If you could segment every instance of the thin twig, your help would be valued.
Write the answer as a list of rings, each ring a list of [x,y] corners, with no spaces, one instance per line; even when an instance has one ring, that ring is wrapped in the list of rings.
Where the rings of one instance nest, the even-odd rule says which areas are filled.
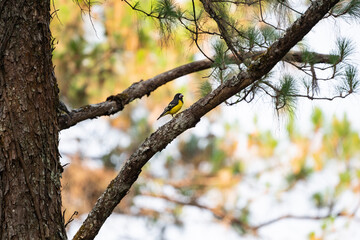
[[[66,228],[68,224],[69,224],[74,220],[74,216],[77,216],[78,214],[77,210],[76,212],[75,210],[74,213],[70,216],[69,220],[65,223],[64,227]],[[64,210],[63,214],[65,215],[65,211],[67,210]]]
[[[284,31],[286,30],[281,28],[280,28],[272,24],[267,22],[263,16],[262,3],[261,5],[262,0],[259,0],[259,9],[261,22],[262,22],[272,27],[277,30]]]
[[[206,58],[212,62],[215,62],[205,54],[201,48],[198,43],[198,28],[196,14],[195,5],[194,0],[192,0],[193,15],[195,27],[195,37],[194,41],[196,45],[199,50]]]
[[[216,23],[221,34],[228,47],[237,59],[242,62],[243,60],[241,55],[239,52],[234,46],[230,36],[228,30],[224,24],[224,20],[223,17],[222,17],[217,14],[215,9],[210,0],[201,0],[202,3],[204,7],[204,9],[208,14]]]
[[[282,220],[288,219],[307,220],[321,220],[326,219],[330,217],[354,217],[350,214],[346,214],[342,212],[340,212],[334,215],[328,214],[321,216],[320,215],[316,216],[305,215],[301,216],[293,215],[290,214],[281,216],[268,221],[252,227],[255,231],[263,227],[273,224]],[[354,219],[358,221],[360,220],[360,219]]]

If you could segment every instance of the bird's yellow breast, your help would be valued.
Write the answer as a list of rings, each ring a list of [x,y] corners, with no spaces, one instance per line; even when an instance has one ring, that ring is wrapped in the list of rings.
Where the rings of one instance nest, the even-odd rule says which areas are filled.
[[[174,114],[178,112],[181,108],[183,104],[184,103],[180,100],[179,100],[177,105],[172,108],[168,113],[170,114]]]

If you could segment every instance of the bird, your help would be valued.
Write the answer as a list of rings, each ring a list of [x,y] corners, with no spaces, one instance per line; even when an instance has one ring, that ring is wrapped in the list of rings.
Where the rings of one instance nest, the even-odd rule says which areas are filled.
[[[174,97],[174,98],[164,110],[162,114],[159,116],[157,120],[164,116],[164,115],[171,114],[172,116],[180,110],[183,104],[183,95],[181,93],[177,93]]]
[[[63,112],[70,116],[71,114],[71,113],[65,104],[65,103],[60,100],[59,101],[58,109],[60,113]]]

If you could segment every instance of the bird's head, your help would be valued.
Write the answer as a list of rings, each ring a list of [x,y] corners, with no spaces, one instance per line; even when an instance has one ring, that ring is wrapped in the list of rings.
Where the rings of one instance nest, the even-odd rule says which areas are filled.
[[[177,99],[183,100],[183,95],[181,93],[177,93],[175,96],[176,100]]]

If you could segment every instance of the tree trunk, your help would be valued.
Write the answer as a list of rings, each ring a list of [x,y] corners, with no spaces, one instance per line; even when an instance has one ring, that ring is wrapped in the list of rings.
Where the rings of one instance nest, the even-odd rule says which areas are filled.
[[[51,35],[49,27],[50,21],[50,0],[0,0],[0,239],[67,239],[61,209],[60,179],[62,168],[59,162],[57,110],[58,100],[58,87],[53,73]]]

